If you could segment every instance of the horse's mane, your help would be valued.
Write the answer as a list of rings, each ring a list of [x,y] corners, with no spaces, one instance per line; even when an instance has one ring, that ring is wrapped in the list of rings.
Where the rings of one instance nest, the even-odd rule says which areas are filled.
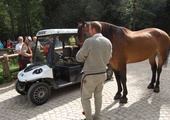
[[[123,36],[126,32],[130,31],[130,30],[124,27],[118,26],[105,22],[100,22],[102,26],[102,34],[106,37],[108,38],[109,36],[114,34],[114,35],[118,36],[117,35]]]
[[[116,38],[122,36],[120,37],[127,36],[125,34],[129,32],[130,32],[130,30],[124,27],[120,26],[118,26],[105,22],[98,21],[102,26],[102,32],[103,36],[104,36],[111,40],[111,42],[114,38],[116,41]],[[81,35],[81,34],[79,34],[79,33],[81,33],[82,33],[82,25],[81,23],[78,27],[78,34],[78,35],[82,36]],[[85,24],[86,25],[88,26],[92,21],[86,21]]]

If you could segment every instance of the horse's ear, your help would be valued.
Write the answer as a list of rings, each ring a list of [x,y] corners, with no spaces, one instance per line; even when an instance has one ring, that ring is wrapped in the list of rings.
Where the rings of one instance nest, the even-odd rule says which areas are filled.
[[[86,23],[83,18],[80,18],[80,21],[83,27],[86,27]]]

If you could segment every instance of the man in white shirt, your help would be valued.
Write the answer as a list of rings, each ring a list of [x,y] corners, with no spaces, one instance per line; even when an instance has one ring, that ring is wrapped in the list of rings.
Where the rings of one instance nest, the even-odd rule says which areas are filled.
[[[21,54],[21,50],[24,43],[23,41],[23,37],[21,36],[18,37],[18,42],[19,42],[15,47],[15,52],[19,54],[18,60],[18,64],[20,68],[21,71],[22,65]]]
[[[20,56],[21,52],[21,51],[23,43],[23,37],[21,36],[18,37],[18,42],[19,42],[15,47],[16,54],[17,52]]]

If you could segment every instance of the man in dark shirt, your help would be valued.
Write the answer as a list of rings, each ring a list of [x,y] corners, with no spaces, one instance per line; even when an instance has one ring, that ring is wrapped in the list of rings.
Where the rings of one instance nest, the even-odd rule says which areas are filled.
[[[29,36],[27,36],[25,42],[22,46],[21,53],[21,63],[20,70],[24,69],[27,65],[27,64],[31,63],[32,57],[32,51],[30,47],[29,46],[30,42],[31,44],[32,38]]]

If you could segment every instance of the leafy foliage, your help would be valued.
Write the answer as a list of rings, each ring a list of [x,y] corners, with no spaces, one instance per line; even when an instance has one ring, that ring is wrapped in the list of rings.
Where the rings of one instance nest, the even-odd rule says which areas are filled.
[[[1,34],[0,39],[3,40],[9,38],[16,39],[20,35],[26,36],[27,35],[31,35],[31,36],[35,35],[37,31],[41,29],[50,28],[73,28],[77,27],[77,23],[81,17],[88,21],[93,20],[105,21],[113,24],[123,26],[133,30],[143,29],[149,27],[157,27],[162,29],[166,31],[166,32],[170,32],[170,0],[111,0],[28,0],[14,0],[16,1],[8,0],[0,0],[0,32]]]

